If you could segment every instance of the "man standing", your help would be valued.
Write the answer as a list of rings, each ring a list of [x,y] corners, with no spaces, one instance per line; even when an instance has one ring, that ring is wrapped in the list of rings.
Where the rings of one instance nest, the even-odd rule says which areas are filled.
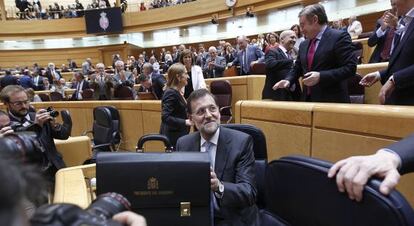
[[[138,81],[141,85],[141,86],[138,91],[139,92],[151,92],[154,94],[157,99],[161,100],[163,95],[164,91],[163,89],[166,82],[164,76],[154,72],[153,69],[153,65],[150,64],[152,63],[145,63],[143,66],[143,75],[138,77]]]
[[[96,70],[95,74],[93,74],[91,78],[90,85],[94,90],[94,98],[97,100],[111,100],[112,96],[113,80],[110,74],[105,73],[105,65],[102,63],[98,63],[96,66]]]
[[[212,46],[209,49],[209,59],[208,57],[204,66],[204,69],[207,73],[210,79],[211,78],[222,77],[224,71],[226,66],[226,61],[224,57],[218,56],[217,55],[217,51],[216,47]]]
[[[299,100],[300,96],[300,88],[299,83],[292,87],[294,92],[290,90],[285,89],[273,90],[273,86],[279,81],[284,79],[291,69],[293,65],[293,59],[291,56],[291,52],[295,46],[296,40],[296,33],[291,30],[284,30],[280,35],[280,44],[278,48],[270,48],[265,56],[266,68],[266,78],[264,87],[262,93],[262,99],[269,99],[282,101],[285,100]]]
[[[360,84],[368,87],[380,80],[383,85],[379,94],[380,104],[407,105],[414,105],[414,24],[413,20],[414,16],[414,0],[393,0],[397,11],[396,13],[398,17],[402,17],[396,31],[394,46],[389,62],[388,67],[384,70],[380,72],[378,71],[368,74],[361,80]]]
[[[18,124],[23,127],[35,126],[39,128],[36,132],[38,140],[42,147],[43,151],[41,154],[43,160],[39,163],[44,174],[50,181],[54,181],[54,177],[57,170],[65,167],[65,164],[60,153],[57,150],[53,139],[68,139],[70,132],[67,127],[57,123],[55,121],[45,109],[41,109],[36,112],[29,112],[30,102],[25,91],[21,86],[12,85],[2,89],[0,96],[2,101],[7,107],[11,122]]]
[[[255,64],[263,60],[264,60],[264,55],[261,49],[256,45],[252,45],[248,43],[248,41],[247,37],[243,36],[239,36],[238,38],[237,36],[237,42],[239,46],[240,49],[235,58],[232,62],[227,65],[230,67],[234,65],[240,65],[240,74],[243,75],[249,75],[250,73],[250,68]]]
[[[72,95],[71,99],[74,100],[80,100],[84,99],[82,97],[83,90],[88,89],[89,89],[89,83],[86,81],[85,81],[83,73],[79,71],[74,73],[75,82],[72,84],[72,88],[76,89],[76,90]]]
[[[282,80],[275,84],[274,89],[284,88],[288,88],[298,80],[302,76],[304,77],[303,81],[304,87],[302,99],[306,101],[317,102],[330,102],[349,103],[350,99],[348,94],[347,79],[355,75],[356,71],[357,60],[353,50],[351,38],[348,33],[343,31],[332,29],[327,26],[328,20],[324,7],[319,4],[306,6],[299,14],[300,26],[307,39],[300,45],[298,57],[293,68],[285,80]]]
[[[189,118],[199,131],[182,137],[177,141],[176,150],[187,152],[193,151],[208,152],[210,157],[211,169],[211,179],[212,203],[214,210],[214,225],[225,225],[252,226],[259,225],[258,220],[258,210],[255,204],[257,192],[255,185],[254,160],[252,138],[248,135],[244,133],[222,127],[220,127],[220,114],[219,109],[212,94],[207,89],[201,89],[193,91],[189,97],[187,103]]]

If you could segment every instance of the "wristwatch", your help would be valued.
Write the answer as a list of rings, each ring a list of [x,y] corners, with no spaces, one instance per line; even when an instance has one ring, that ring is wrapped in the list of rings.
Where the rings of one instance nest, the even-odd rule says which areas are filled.
[[[391,76],[390,76],[388,80],[391,81],[395,86],[395,83],[393,75]]]
[[[221,196],[223,195],[224,191],[224,186],[222,182],[220,180],[219,182],[218,189],[217,193]]]

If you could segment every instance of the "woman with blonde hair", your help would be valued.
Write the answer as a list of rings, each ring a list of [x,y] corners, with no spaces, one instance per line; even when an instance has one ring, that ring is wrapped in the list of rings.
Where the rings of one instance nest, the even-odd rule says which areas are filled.
[[[189,119],[187,119],[186,101],[183,95],[182,91],[188,83],[188,76],[187,71],[184,65],[180,63],[176,63],[171,66],[168,70],[167,78],[167,82],[165,87],[165,91],[162,98],[162,105],[161,122],[160,133],[168,137],[171,144],[174,148],[179,137],[183,136],[189,133],[189,129],[192,124]]]

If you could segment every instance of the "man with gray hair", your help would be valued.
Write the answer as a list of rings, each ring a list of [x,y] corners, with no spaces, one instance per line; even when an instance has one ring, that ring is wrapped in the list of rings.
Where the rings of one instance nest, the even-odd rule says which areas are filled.
[[[53,84],[54,81],[59,81],[60,77],[61,79],[62,77],[59,71],[56,70],[55,65],[55,64],[50,62],[48,65],[46,72],[46,76],[48,79],[50,84]]]
[[[274,90],[272,89],[275,84],[281,80],[285,79],[286,76],[292,68],[294,60],[291,56],[291,52],[295,45],[297,37],[295,32],[291,30],[284,30],[280,35],[280,44],[278,48],[270,48],[265,56],[266,68],[266,78],[264,87],[262,93],[262,99],[269,99],[282,101],[289,100],[298,100],[300,96],[300,88],[298,80],[295,85],[291,87],[292,90],[288,89],[284,89]]]
[[[208,57],[204,66],[204,70],[207,74],[209,78],[223,77],[222,76],[226,66],[226,61],[224,57],[222,57],[218,56],[217,50],[216,47],[212,46],[210,47],[209,48],[209,57]]]
[[[298,56],[294,66],[285,79],[275,84],[274,89],[281,89],[290,88],[300,77],[304,77],[303,81],[304,87],[302,98],[303,101],[316,102],[328,102],[349,103],[350,99],[348,94],[347,79],[355,75],[356,71],[357,60],[353,50],[351,38],[347,32],[328,28],[328,19],[323,6],[319,4],[306,6],[299,14],[300,26],[304,34],[307,39],[300,45]]]
[[[230,67],[234,65],[240,65],[240,75],[247,75],[251,74],[250,69],[253,65],[264,60],[264,54],[260,48],[256,45],[250,45],[246,36],[242,35],[237,37],[237,45],[238,43],[240,49],[237,54],[233,62],[229,63],[228,66]]]
[[[348,21],[349,26],[348,26],[347,30],[351,37],[358,37],[363,31],[363,29],[361,23],[357,20],[356,16],[351,16]]]
[[[124,66],[124,62],[120,60],[119,60],[115,62],[115,72],[114,79],[117,86],[125,85],[128,86],[134,86],[132,85],[136,82],[135,81],[133,74],[129,71],[126,71]]]

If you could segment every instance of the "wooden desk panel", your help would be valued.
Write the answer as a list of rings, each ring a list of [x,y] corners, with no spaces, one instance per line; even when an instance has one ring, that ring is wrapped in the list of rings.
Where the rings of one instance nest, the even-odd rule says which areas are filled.
[[[379,100],[378,95],[380,90],[382,86],[380,82],[377,82],[377,83],[370,87],[365,87],[365,103],[368,104],[379,104]],[[357,73],[361,75],[362,76],[364,76],[369,73],[386,69],[388,65],[388,61],[384,63],[366,64],[362,64],[357,66]]]

